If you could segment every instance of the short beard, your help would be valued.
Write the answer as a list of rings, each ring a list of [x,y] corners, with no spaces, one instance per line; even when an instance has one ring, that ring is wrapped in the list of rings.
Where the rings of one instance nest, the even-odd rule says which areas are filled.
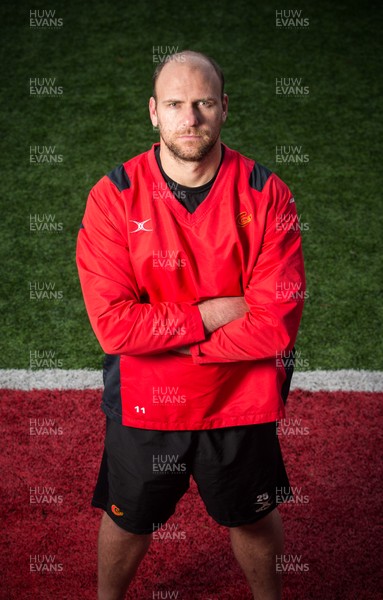
[[[190,154],[186,152],[179,148],[175,142],[170,141],[166,141],[161,134],[161,128],[159,127],[161,138],[175,159],[181,162],[183,161],[190,162],[201,162],[211,151],[215,145],[219,137],[220,133],[219,131],[214,139],[209,139],[203,142],[201,146],[196,150],[194,154]]]

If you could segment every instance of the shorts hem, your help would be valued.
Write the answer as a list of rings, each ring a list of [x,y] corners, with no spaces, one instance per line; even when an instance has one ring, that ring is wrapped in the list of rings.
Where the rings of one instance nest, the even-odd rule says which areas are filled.
[[[229,423],[227,419],[219,418],[207,418],[192,422],[188,421],[180,421],[174,422],[167,420],[166,422],[162,421],[150,421],[129,416],[123,414],[121,424],[125,427],[130,427],[136,429],[156,431],[208,431],[218,429],[226,429],[236,427],[252,426],[273,423],[284,418],[285,416],[284,404],[283,407],[272,412],[253,415],[249,415],[245,417],[232,417]]]
[[[114,523],[124,530],[137,535],[142,535],[153,534],[156,530],[153,529],[153,527],[149,528],[139,528],[133,527],[129,525],[122,521],[118,521],[113,517],[113,513],[107,509],[107,504],[93,500],[91,502],[91,506],[102,510],[112,519]],[[165,524],[173,515],[175,513],[175,509],[170,515],[165,518],[160,520],[161,525]]]
[[[152,528],[148,529],[144,528],[140,529],[135,528],[125,524],[124,522],[119,522],[112,518],[112,515],[107,511],[105,511],[108,515],[113,521],[117,525],[123,530],[136,535],[144,535],[153,534],[153,530]]]
[[[250,525],[256,523],[269,514],[276,508],[278,508],[278,503],[267,510],[263,511],[256,516],[246,520],[239,520],[232,522],[224,521],[216,517],[210,513],[209,514],[213,519],[216,522],[220,525],[231,528],[238,527],[245,525]]]

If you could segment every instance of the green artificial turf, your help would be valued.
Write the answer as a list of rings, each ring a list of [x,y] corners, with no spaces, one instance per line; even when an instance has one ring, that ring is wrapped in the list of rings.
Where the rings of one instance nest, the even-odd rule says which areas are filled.
[[[190,48],[211,54],[224,68],[231,110],[222,135],[224,143],[276,171],[294,192],[302,225],[309,294],[297,343],[300,359],[298,369],[330,369],[349,368],[382,369],[382,205],[380,181],[379,106],[381,99],[382,52],[379,18],[383,15],[379,2],[300,2],[298,8],[309,21],[309,28],[276,28],[275,10],[283,8],[279,3],[256,3],[244,0],[215,2],[125,1],[81,3],[71,0],[58,4],[35,2],[32,9],[57,11],[55,16],[63,19],[63,27],[35,29],[29,26],[30,4],[23,0],[2,7],[2,185],[2,296],[1,368],[29,368],[31,352],[53,352],[63,368],[100,368],[102,352],[90,328],[81,295],[75,264],[75,243],[88,192],[104,173],[131,157],[148,149],[158,138],[148,118],[147,101],[150,96],[154,46]],[[29,95],[29,79],[54,77],[64,93],[59,97],[36,97]],[[275,94],[275,78],[302,78],[302,85],[310,87],[307,97],[282,97]],[[301,146],[309,161],[304,164],[276,164],[276,145]],[[63,160],[58,164],[29,164],[29,146],[53,146]],[[29,281],[52,283],[63,296],[61,300],[30,300]],[[60,232],[31,232],[29,221],[31,214],[51,214],[64,229]]]

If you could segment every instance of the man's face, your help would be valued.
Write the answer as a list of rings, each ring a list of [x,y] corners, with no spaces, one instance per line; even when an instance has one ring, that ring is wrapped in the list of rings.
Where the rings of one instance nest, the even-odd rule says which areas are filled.
[[[156,89],[157,100],[151,97],[149,106],[151,119],[154,126],[159,128],[161,139],[175,158],[186,161],[200,161],[209,154],[219,138],[222,125],[226,119],[227,111],[227,96],[221,97],[221,88],[219,78],[211,66],[204,62],[180,62],[173,60],[164,67],[157,80]]]

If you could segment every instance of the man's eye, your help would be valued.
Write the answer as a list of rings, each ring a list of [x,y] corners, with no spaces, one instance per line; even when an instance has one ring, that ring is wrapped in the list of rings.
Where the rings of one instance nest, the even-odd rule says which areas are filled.
[[[171,102],[168,104],[170,107],[174,107],[177,106],[178,103],[176,102]]]

